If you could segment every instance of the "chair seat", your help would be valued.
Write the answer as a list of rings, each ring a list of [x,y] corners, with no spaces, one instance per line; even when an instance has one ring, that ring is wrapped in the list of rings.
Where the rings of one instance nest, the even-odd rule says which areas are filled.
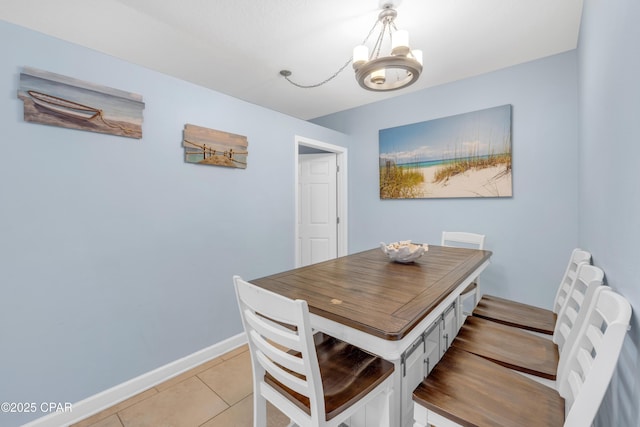
[[[466,320],[452,344],[455,347],[482,357],[506,367],[540,377],[555,380],[559,361],[559,355],[558,346],[550,339],[532,334],[524,330],[511,327],[481,318],[469,316]]]
[[[427,378],[420,383],[413,393],[413,400],[429,410],[465,426],[518,427],[526,426],[530,427],[539,426],[550,427],[563,425],[565,409],[564,399],[554,390],[510,370],[465,351],[452,347],[446,353]]]
[[[330,420],[348,408],[384,381],[394,370],[394,366],[391,362],[368,353],[354,346],[323,333],[315,333],[314,338],[325,397],[326,421]],[[266,373],[265,381],[288,398],[299,407],[310,414],[309,399],[305,396],[299,394],[283,385],[270,375]]]
[[[475,316],[518,328],[525,329],[549,335],[553,334],[557,318],[556,314],[552,311],[529,305],[489,295],[484,295],[478,303],[472,314]]]

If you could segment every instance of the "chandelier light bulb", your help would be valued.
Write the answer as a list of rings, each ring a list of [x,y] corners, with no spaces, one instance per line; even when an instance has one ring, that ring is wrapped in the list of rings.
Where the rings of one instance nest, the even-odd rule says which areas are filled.
[[[409,35],[407,31],[403,30],[398,30],[392,34],[392,55],[401,55],[405,56],[410,52],[409,45]]]
[[[372,72],[370,76],[370,82],[376,85],[381,85],[385,83],[386,81],[386,76],[385,69],[380,69]]]
[[[368,61],[369,55],[368,47],[364,45],[357,45],[353,50],[353,67],[356,68],[360,65]]]

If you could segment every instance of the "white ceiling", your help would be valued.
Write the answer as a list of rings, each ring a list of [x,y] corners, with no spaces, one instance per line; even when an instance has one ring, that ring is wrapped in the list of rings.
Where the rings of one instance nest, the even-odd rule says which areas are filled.
[[[292,86],[278,74],[281,69],[291,69],[293,79],[302,84],[314,84],[330,76],[350,58],[353,46],[361,43],[376,20],[383,1],[374,0],[5,0],[0,0],[0,19],[42,32],[253,103],[303,119],[313,118],[429,87],[469,77],[573,49],[577,46],[583,0],[395,0],[398,13],[395,26],[409,31],[411,46],[424,51],[424,71],[418,82],[408,88],[384,93],[365,91],[356,82],[350,65],[335,79],[320,88],[302,89]]]

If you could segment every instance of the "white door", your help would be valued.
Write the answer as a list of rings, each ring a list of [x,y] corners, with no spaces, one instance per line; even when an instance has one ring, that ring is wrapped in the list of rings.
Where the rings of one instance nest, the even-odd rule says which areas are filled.
[[[319,154],[300,154],[298,178],[299,191],[298,216],[299,221],[298,228],[298,265],[303,266],[323,261],[337,257],[337,193],[336,189],[337,181],[336,153],[321,153]]]

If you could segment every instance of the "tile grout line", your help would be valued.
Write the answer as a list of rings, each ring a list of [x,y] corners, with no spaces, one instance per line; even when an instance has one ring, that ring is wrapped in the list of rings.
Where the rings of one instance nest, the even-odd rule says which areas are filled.
[[[227,408],[223,411],[215,415],[198,426],[201,427],[206,424],[212,421],[234,407],[234,406],[238,404],[244,399],[248,396],[252,394],[253,392],[248,395],[244,397],[234,404],[231,404],[228,402],[219,394],[206,382],[198,375],[201,373],[206,371],[204,370],[194,375],[200,381],[210,390],[226,404],[227,404]],[[220,365],[224,365],[228,361],[229,361],[242,354],[243,352],[223,361]]]
[[[253,395],[253,386],[251,393],[244,396],[235,403],[231,404],[228,402],[218,393],[203,379],[199,375],[207,370],[203,370],[194,375],[200,381],[226,404],[229,406],[223,411],[217,414],[203,423],[197,427],[201,427],[206,424],[214,420],[237,405],[249,396]],[[227,359],[222,354],[223,362],[218,365],[223,365],[244,354],[247,350],[238,353]],[[249,374],[253,375],[252,368]],[[217,365],[213,367],[217,367]]]
[[[85,427],[91,427],[100,422],[116,414],[121,426],[126,427],[120,416],[121,412],[135,405],[145,401],[154,396],[165,391],[157,388],[172,380],[172,378],[137,394],[124,401],[103,410],[104,416],[97,418],[90,424]],[[199,375],[207,370],[220,365],[223,365],[227,362],[232,360],[249,350],[247,349],[237,352],[240,347],[228,353],[238,352],[227,358],[228,354],[224,354],[219,356],[222,361],[210,367],[199,369],[202,365],[209,363],[210,361],[193,368],[194,374],[181,380],[170,387],[172,387],[194,377],[210,390],[223,402],[228,406],[221,412],[205,422],[205,424],[231,408],[236,404],[231,405],[206,383]],[[133,402],[121,408],[114,412],[108,412],[113,408],[135,398],[137,396],[150,391],[152,389],[154,393],[141,400]],[[89,419],[98,415],[99,413],[76,422],[79,424]],[[247,397],[245,395],[243,399]]]

